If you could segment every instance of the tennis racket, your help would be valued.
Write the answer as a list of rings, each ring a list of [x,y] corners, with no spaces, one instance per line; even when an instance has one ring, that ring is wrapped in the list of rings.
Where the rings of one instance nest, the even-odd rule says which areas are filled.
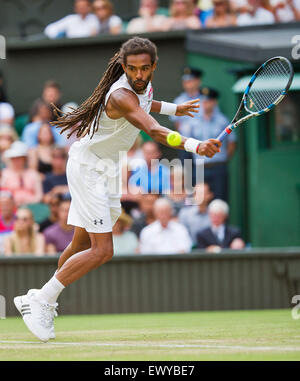
[[[253,75],[243,95],[240,105],[236,114],[231,122],[221,133],[217,138],[218,140],[222,141],[239,125],[251,118],[262,115],[268,112],[281,102],[287,93],[291,85],[294,73],[292,65],[288,59],[279,56],[270,59],[260,66],[256,72]],[[248,114],[242,118],[238,119],[242,113],[244,109]]]

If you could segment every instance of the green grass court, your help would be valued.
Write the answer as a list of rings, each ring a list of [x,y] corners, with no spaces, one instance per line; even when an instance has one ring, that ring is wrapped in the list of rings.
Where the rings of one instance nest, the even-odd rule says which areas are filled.
[[[27,329],[21,318],[8,318],[0,321],[0,360],[104,360],[108,361],[121,360],[181,360],[185,361],[218,360],[300,360],[300,320],[293,320],[291,316],[291,310],[280,310],[207,312],[167,313],[108,315],[59,316],[55,322],[56,339],[45,344],[38,341]]]

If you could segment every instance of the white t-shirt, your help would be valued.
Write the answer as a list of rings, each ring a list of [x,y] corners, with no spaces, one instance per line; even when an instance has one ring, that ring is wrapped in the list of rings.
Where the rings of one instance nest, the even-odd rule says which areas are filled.
[[[95,35],[99,32],[99,26],[100,26],[98,18],[93,14],[89,14],[83,19],[79,14],[72,14],[74,15],[69,15],[55,22],[50,24],[45,28],[44,32],[49,38],[53,39],[57,38],[60,33],[65,33],[67,38],[72,38],[87,37]]]
[[[249,13],[243,13],[237,16],[237,25],[240,26],[252,25],[267,24],[271,24],[275,22],[275,19],[272,13],[263,8],[258,8],[253,16]]]
[[[187,230],[185,226],[177,222],[173,221],[169,221],[167,228],[162,227],[159,221],[156,221],[142,229],[140,236],[140,254],[166,254],[185,253],[190,252],[192,246],[192,242]]]
[[[6,102],[1,102],[0,105],[0,121],[7,119],[13,118],[15,114],[14,109],[12,105]]]
[[[109,166],[110,161],[117,164],[124,160],[124,156],[120,155],[120,151],[127,153],[134,143],[140,131],[140,130],[127,121],[124,117],[117,119],[112,119],[108,117],[105,111],[103,111],[99,121],[99,127],[91,140],[90,135],[86,135],[77,142],[73,143],[69,152],[70,157],[74,157],[76,161],[90,166],[102,171],[104,163]],[[106,95],[105,104],[106,104],[111,93],[116,90],[121,88],[125,88],[136,94],[140,102],[140,106],[146,113],[150,113],[153,97],[153,89],[150,81],[147,87],[143,94],[137,94],[132,88],[128,82],[125,72],[111,87]]]

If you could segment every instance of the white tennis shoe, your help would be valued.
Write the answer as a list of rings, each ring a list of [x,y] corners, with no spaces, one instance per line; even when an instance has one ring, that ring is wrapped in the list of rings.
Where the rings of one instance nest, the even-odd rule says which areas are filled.
[[[54,317],[57,316],[56,308],[58,304],[57,303],[53,304],[43,303],[35,298],[35,294],[37,290],[33,289],[28,291],[27,295],[19,296],[14,298],[14,303],[16,307],[22,316],[25,324],[30,331],[39,339],[44,342],[46,342],[50,339],[55,338],[54,325]]]

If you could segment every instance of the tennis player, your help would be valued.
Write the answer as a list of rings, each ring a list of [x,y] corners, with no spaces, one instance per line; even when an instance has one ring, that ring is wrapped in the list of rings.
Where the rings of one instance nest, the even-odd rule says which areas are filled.
[[[71,146],[67,168],[68,184],[72,199],[67,223],[75,226],[74,235],[72,241],[60,256],[56,273],[40,290],[29,290],[26,295],[15,297],[14,302],[28,328],[36,337],[45,342],[54,337],[54,319],[57,305],[56,300],[65,287],[111,259],[113,255],[112,228],[121,213],[120,192],[111,192],[112,184],[119,181],[121,176],[118,170],[119,151],[129,151],[141,129],[160,144],[168,145],[166,139],[171,130],[162,126],[148,114],[152,112],[179,116],[190,115],[198,111],[199,105],[198,100],[192,100],[180,105],[153,100],[152,78],[157,65],[157,48],[149,39],[134,37],[125,42],[109,63],[106,71],[92,95],[78,108],[60,117],[56,123],[62,132],[68,130],[68,137],[75,133],[82,138]],[[181,145],[176,148],[211,157],[220,151],[221,141],[214,139],[210,139],[202,142],[194,139],[183,137]],[[113,174],[110,167],[111,163],[115,164]]]

